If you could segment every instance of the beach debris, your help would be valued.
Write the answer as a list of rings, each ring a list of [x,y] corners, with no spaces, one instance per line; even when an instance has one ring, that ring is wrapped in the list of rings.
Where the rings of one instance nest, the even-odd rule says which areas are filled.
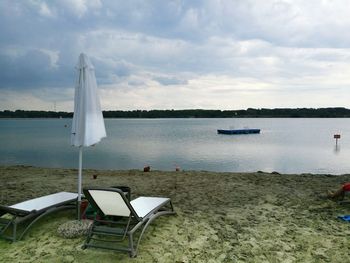
[[[344,215],[342,216],[341,216],[336,217],[342,220],[350,222],[350,215]]]
[[[150,172],[150,168],[151,170],[150,166],[145,166],[143,170],[145,172]]]
[[[87,235],[88,231],[92,224],[92,220],[74,220],[66,222],[64,224],[60,225],[57,231],[57,232],[61,237],[68,238],[74,238],[82,236]]]
[[[181,169],[179,165],[175,163],[174,162],[175,171],[180,171]]]

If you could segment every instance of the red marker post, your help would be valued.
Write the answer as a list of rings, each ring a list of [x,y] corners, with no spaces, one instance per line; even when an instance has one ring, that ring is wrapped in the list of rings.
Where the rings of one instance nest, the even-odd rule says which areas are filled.
[[[337,145],[338,139],[342,138],[341,137],[341,135],[339,134],[334,134],[334,139],[336,139],[336,147]]]

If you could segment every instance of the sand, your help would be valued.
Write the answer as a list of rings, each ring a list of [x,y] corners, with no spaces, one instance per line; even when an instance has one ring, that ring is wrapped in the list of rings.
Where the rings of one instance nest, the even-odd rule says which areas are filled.
[[[339,220],[336,216],[350,214],[350,203],[341,204],[325,198],[326,189],[335,189],[342,183],[350,180],[350,175],[333,176],[329,175],[291,175],[263,173],[220,173],[200,171],[189,171],[171,172],[153,171],[146,173],[137,170],[123,171],[108,171],[84,170],[83,186],[105,186],[126,185],[131,187],[132,198],[142,195],[151,196],[166,196],[172,199],[177,215],[159,218],[148,228],[139,248],[139,255],[131,260],[126,253],[91,248],[84,250],[80,249],[85,238],[66,239],[59,236],[56,231],[60,225],[74,218],[74,211],[63,211],[44,218],[33,227],[21,242],[11,243],[0,239],[0,262],[148,262],[309,262],[350,262],[350,223]],[[0,203],[9,205],[31,198],[60,191],[76,191],[76,179],[77,171],[72,169],[54,169],[18,166],[1,166],[0,171]],[[97,175],[97,179],[93,179],[93,175]]]

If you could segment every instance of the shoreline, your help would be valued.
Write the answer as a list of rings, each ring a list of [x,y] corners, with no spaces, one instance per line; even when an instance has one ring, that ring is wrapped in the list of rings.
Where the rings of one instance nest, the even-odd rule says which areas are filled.
[[[341,173],[337,174],[333,173],[320,173],[304,172],[288,173],[276,171],[264,171],[260,170],[256,171],[225,171],[203,170],[189,170],[181,169],[178,171],[174,169],[168,170],[154,169],[150,165],[151,172],[176,173],[202,173],[225,174],[266,174],[286,176],[313,176],[340,177],[344,176],[345,177],[350,176],[350,171],[347,173]],[[61,168],[63,167],[49,167],[32,165],[12,164],[7,165],[5,164],[0,164],[0,169],[7,168],[26,168],[43,169],[62,170],[73,171],[78,172],[78,168],[67,167]],[[85,171],[108,172],[128,172],[132,171],[139,172],[143,173],[143,169],[139,168],[122,169],[116,169],[110,168],[112,169],[94,168],[83,168],[83,172]]]
[[[284,117],[293,118],[345,118],[350,117],[350,109],[342,107],[310,108],[270,108],[256,109],[252,108],[244,109],[229,109],[225,110],[219,109],[181,109],[173,110],[175,109],[147,110],[104,110],[103,112],[104,118],[286,118]],[[14,111],[10,110],[0,110],[0,118],[7,117],[20,117],[24,118],[31,117],[39,117],[43,118],[48,117],[65,118],[69,118],[73,116],[73,112],[32,110],[18,110]]]
[[[123,262],[308,262],[344,262],[350,252],[350,232],[349,223],[337,219],[338,215],[350,214],[350,204],[343,205],[325,198],[326,190],[336,190],[342,182],[350,181],[350,175],[306,174],[238,173],[198,171],[153,171],[145,173],[139,170],[105,170],[83,169],[83,185],[107,187],[118,185],[130,186],[132,198],[143,195],[148,196],[165,196],[171,198],[178,216],[159,218],[151,225],[141,242],[138,258],[129,259],[127,254],[97,249],[80,249],[85,238],[63,239],[57,235],[56,230],[61,223],[73,218],[72,212],[54,214],[46,219],[40,220],[22,241],[12,244],[0,239],[0,261],[57,262],[93,262],[98,257],[103,262],[111,262],[119,260]],[[77,169],[44,168],[21,166],[0,166],[0,193],[1,205],[9,205],[43,195],[61,191],[69,191],[76,192],[77,176]],[[97,174],[97,179],[92,178]]]

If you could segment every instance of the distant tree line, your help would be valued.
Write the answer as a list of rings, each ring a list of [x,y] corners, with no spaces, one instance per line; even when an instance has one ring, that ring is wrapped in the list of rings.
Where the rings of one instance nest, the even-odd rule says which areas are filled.
[[[74,117],[72,112],[65,112],[45,111],[36,111],[18,110],[14,111],[4,110],[5,111],[0,111],[0,118],[70,118]]]
[[[259,109],[249,108],[245,110],[207,110],[199,109],[177,110],[143,110],[121,111],[103,111],[104,118],[302,118],[300,117],[309,118],[350,118],[350,110],[342,107],[334,107],[332,108],[297,108],[293,109],[289,108],[283,108],[267,109],[263,108]],[[73,118],[73,112],[37,111],[18,110],[14,111],[5,110],[0,112],[0,118]]]

